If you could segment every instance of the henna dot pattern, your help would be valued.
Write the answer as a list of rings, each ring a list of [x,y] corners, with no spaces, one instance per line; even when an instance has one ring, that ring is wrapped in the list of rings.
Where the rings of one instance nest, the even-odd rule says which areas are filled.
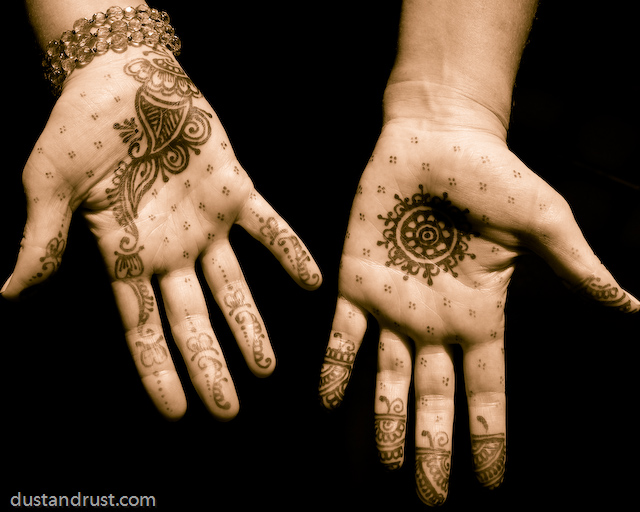
[[[431,287],[433,283],[433,277],[440,274],[441,269],[455,277],[459,276],[454,269],[466,256],[475,260],[475,255],[468,252],[468,241],[478,234],[471,232],[471,226],[466,217],[468,210],[461,210],[450,203],[445,192],[441,197],[425,194],[421,184],[420,191],[409,198],[402,199],[396,193],[395,198],[398,202],[387,216],[378,215],[378,219],[383,220],[386,227],[383,232],[384,240],[376,242],[378,246],[383,246],[388,249],[388,259],[385,266],[399,266],[405,273],[404,280],[421,273]]]

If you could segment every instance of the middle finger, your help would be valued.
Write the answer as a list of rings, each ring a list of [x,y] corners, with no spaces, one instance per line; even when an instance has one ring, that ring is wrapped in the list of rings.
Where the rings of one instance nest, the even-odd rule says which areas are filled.
[[[435,506],[443,504],[448,494],[453,433],[454,407],[454,368],[450,348],[444,345],[426,345],[417,350],[415,365],[416,417],[416,430],[415,434],[416,444],[415,466],[416,490],[421,500],[428,505]]]

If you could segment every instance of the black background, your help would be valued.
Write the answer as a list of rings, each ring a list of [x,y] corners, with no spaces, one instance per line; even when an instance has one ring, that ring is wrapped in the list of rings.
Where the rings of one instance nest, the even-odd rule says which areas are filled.
[[[325,285],[313,294],[296,287],[265,249],[239,229],[232,230],[231,239],[266,323],[280,363],[273,377],[260,381],[248,371],[221,314],[211,307],[212,321],[223,347],[240,396],[241,412],[234,421],[222,425],[209,416],[196,395],[177,354],[173,352],[190,402],[186,416],[176,424],[163,421],[146,396],[129,355],[110,287],[94,242],[79,217],[73,223],[63,265],[50,284],[20,303],[0,302],[3,373],[3,464],[6,501],[15,494],[155,495],[159,509],[202,510],[208,508],[282,506],[344,510],[357,506],[374,510],[423,508],[414,494],[412,426],[408,434],[407,463],[398,473],[386,474],[377,463],[373,434],[376,328],[372,324],[360,353],[346,400],[340,410],[326,414],[316,400],[316,388],[337,292],[337,269],[352,196],[381,128],[381,97],[394,57],[400,2],[200,2],[161,1],[153,5],[168,10],[183,42],[182,64],[216,110],[242,163],[258,188],[307,243],[324,272]],[[457,372],[457,406],[450,492],[445,509],[510,510],[524,506],[539,510],[552,504],[619,509],[636,498],[637,436],[636,404],[638,321],[584,302],[568,293],[539,259],[523,256],[515,273],[507,307],[508,470],[502,490],[483,492],[472,475],[462,374]],[[518,79],[509,144],[515,152],[570,201],[577,219],[598,255],[627,289],[639,296],[640,213],[635,20],[610,6],[545,0],[540,6]],[[10,21],[12,37],[4,53],[0,281],[12,271],[25,217],[20,172],[53,104],[39,67],[40,57],[22,10]]]

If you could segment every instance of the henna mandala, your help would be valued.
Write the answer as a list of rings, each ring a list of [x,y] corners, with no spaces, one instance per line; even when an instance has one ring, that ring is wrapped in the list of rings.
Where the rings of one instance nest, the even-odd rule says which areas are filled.
[[[212,353],[216,356],[220,355],[219,351],[213,347],[214,341],[212,337],[204,332],[189,338],[186,343],[187,349],[192,353],[191,362],[197,360],[197,364],[200,369],[209,371],[204,375],[207,379],[207,386],[212,398],[218,407],[222,409],[229,409],[231,405],[225,398],[222,386],[222,382],[228,382],[227,378],[223,376],[222,370],[223,366],[220,360],[210,354]]]
[[[312,274],[308,269],[307,264],[311,259],[296,236],[282,236],[288,234],[288,229],[280,229],[275,217],[270,217],[260,229],[261,234],[269,240],[270,245],[276,244],[283,247],[283,251],[287,256],[302,281],[309,286],[314,286],[319,282],[320,276],[316,273]]]
[[[325,407],[329,409],[335,409],[342,403],[347,385],[352,372],[353,364],[355,360],[355,344],[350,340],[343,340],[341,333],[335,332],[333,336],[340,339],[340,344],[339,348],[327,347],[320,375],[319,395]]]
[[[406,273],[403,279],[407,280],[410,275],[417,275],[422,271],[422,277],[426,278],[430,287],[433,283],[433,277],[439,274],[441,269],[455,277],[459,276],[453,269],[467,256],[473,260],[476,256],[468,252],[468,241],[478,234],[471,232],[471,226],[466,217],[468,210],[461,210],[451,204],[444,192],[442,198],[424,193],[423,186],[419,185],[420,192],[415,194],[410,198],[401,199],[399,195],[393,196],[399,201],[392,212],[388,212],[387,216],[377,215],[387,227],[383,232],[384,240],[376,243],[389,249],[387,266],[400,266]]]
[[[115,273],[118,278],[136,277],[142,274],[144,268],[139,253],[144,247],[138,247],[139,234],[134,222],[138,215],[138,208],[142,198],[160,175],[165,183],[171,174],[179,174],[188,167],[191,151],[197,155],[201,151],[196,147],[205,144],[211,135],[209,119],[213,116],[193,105],[193,99],[201,97],[201,93],[169,55],[153,51],[145,51],[144,55],[151,58],[136,59],[125,66],[124,72],[142,84],[136,95],[135,104],[137,119],[133,118],[114,124],[114,129],[119,130],[123,142],[129,144],[128,159],[119,163],[112,180],[113,186],[106,191],[113,207],[117,222],[124,228],[126,234],[119,243],[120,251],[115,251],[116,258]]]
[[[404,448],[406,424],[406,420],[403,401],[399,398],[395,399],[391,403],[386,396],[380,396],[379,400],[387,405],[387,411],[384,413],[375,413],[375,425],[376,443],[380,460],[385,467],[390,470],[398,469],[402,464],[404,457]]]
[[[494,489],[500,485],[504,478],[506,458],[506,450],[505,433],[498,434],[471,435],[471,445],[473,457],[473,463],[477,478],[482,485],[490,489]]]
[[[450,474],[450,461],[451,451],[444,448],[449,442],[449,438],[446,432],[437,432],[434,437],[429,431],[423,431],[422,435],[426,437],[429,441],[429,447],[416,447],[416,465],[415,463],[417,492],[421,500],[428,505],[433,506],[438,506],[443,504],[447,496]]]

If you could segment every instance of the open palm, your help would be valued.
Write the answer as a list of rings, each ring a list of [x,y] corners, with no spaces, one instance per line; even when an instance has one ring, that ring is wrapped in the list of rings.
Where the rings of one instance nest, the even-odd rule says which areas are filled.
[[[156,274],[172,333],[188,367],[194,386],[212,413],[222,420],[236,415],[239,404],[229,370],[209,320],[206,303],[195,272],[196,259],[200,259],[204,275],[237,340],[250,369],[258,376],[270,375],[276,364],[266,330],[228,239],[229,228],[237,222],[272,251],[292,277],[304,288],[313,289],[321,284],[320,272],[307,250],[285,222],[255,190],[251,181],[236,159],[225,132],[206,100],[169,53],[145,48],[131,48],[124,54],[108,53],[71,75],[24,170],[23,179],[28,202],[28,218],[16,268],[2,295],[15,298],[22,290],[47,278],[61,263],[72,213],[80,208],[97,240],[112,281],[114,294],[123,320],[127,341],[145,386],[159,410],[168,418],[179,418],[186,409],[185,397],[169,352],[150,278]]]
[[[461,344],[470,421],[471,443],[476,474],[482,484],[492,489],[500,484],[504,474],[506,455],[504,336],[504,311],[507,289],[517,256],[524,251],[534,251],[544,257],[561,279],[582,293],[625,312],[638,311],[638,301],[622,290],[589,248],[565,200],[519,160],[499,137],[482,131],[457,129],[436,131],[410,119],[396,119],[386,123],[370,161],[363,174],[353,204],[341,262],[338,301],[321,375],[320,394],[327,409],[340,405],[371,313],[380,324],[375,409],[375,434],[381,462],[392,470],[403,465],[409,389],[413,372],[416,402],[416,480],[419,497],[429,505],[443,504],[448,491],[454,420],[454,372],[450,344]]]

